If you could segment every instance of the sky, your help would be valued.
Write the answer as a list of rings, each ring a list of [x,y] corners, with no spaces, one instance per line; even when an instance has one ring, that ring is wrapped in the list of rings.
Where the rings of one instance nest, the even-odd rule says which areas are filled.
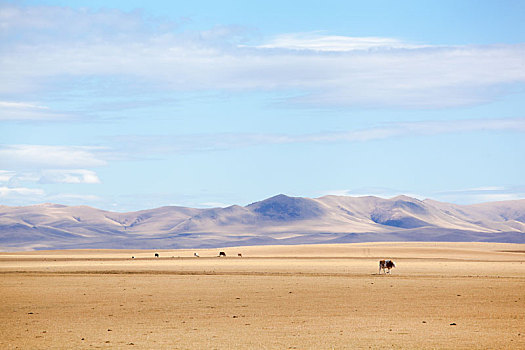
[[[525,198],[525,2],[521,1],[258,1],[92,1],[0,1],[0,205],[21,206],[49,202],[70,205],[85,205],[121,212],[175,205],[203,208],[247,204],[279,194],[314,198],[326,195],[393,197],[400,194],[462,204]]]

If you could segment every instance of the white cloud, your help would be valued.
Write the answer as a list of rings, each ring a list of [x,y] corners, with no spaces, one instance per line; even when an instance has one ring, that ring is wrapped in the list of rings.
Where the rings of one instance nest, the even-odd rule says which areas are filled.
[[[8,171],[6,176],[1,179],[0,183],[7,184],[8,187],[18,187],[24,184],[31,183],[37,183],[41,176],[37,173],[28,172],[24,172]]]
[[[412,193],[408,191],[404,191],[390,188],[382,187],[364,187],[362,188],[353,189],[347,190],[343,189],[335,190],[331,190],[325,191],[320,194],[322,196],[330,195],[343,196],[349,196],[358,197],[371,196],[383,198],[392,198],[400,195],[404,195],[421,200],[426,198],[420,194]]]
[[[225,203],[219,202],[205,202],[199,204],[199,207],[212,208],[218,208],[216,207],[224,208],[229,206],[230,205]]]
[[[376,127],[338,132],[327,132],[311,134],[296,134],[230,133],[179,135],[158,135],[140,136],[136,135],[118,136],[113,138],[114,143],[119,145],[121,152],[114,151],[114,155],[120,153],[120,158],[126,158],[126,153],[130,153],[128,157],[149,157],[154,154],[201,152],[241,148],[258,145],[308,143],[357,142],[364,142],[399,137],[473,132],[482,131],[496,131],[525,132],[525,118],[503,118],[501,119],[474,119],[401,123],[391,123]]]
[[[103,202],[103,199],[100,197],[95,195],[81,194],[66,193],[57,194],[51,195],[46,196],[46,200],[54,202],[65,203],[69,205],[78,205],[78,203],[84,204],[85,202],[92,203]]]
[[[14,35],[25,36],[28,44],[41,43],[50,40],[55,43],[56,40],[74,42],[81,40],[96,40],[100,37],[109,38],[118,41],[129,35],[135,37],[160,31],[165,31],[175,27],[176,23],[157,18],[147,17],[140,11],[135,11],[127,13],[117,10],[106,9],[98,11],[93,11],[85,8],[73,9],[68,7],[48,6],[19,6],[12,4],[0,4],[0,34],[8,38]]]
[[[24,109],[49,109],[48,107],[44,106],[40,106],[35,104],[24,102],[23,102],[22,102],[0,101],[0,108]]]
[[[78,169],[78,165],[87,166],[98,166],[107,164],[92,152],[100,149],[98,148],[74,146],[12,145],[2,145],[0,149],[0,163],[10,170],[0,170],[0,197],[5,205],[27,205],[28,203],[59,202],[66,204],[75,204],[87,202],[102,202],[99,197],[92,195],[60,193],[56,194],[49,194],[41,188],[27,187],[49,184],[97,184],[101,182],[96,172],[86,169]]]
[[[0,93],[16,93],[39,90],[81,89],[80,77],[96,77],[112,84],[97,84],[98,93],[117,94],[128,89],[130,79],[140,82],[144,89],[156,88],[171,91],[227,90],[232,91],[259,90],[300,91],[301,95],[287,102],[328,106],[364,106],[369,107],[396,106],[414,108],[450,107],[484,103],[511,92],[508,87],[525,83],[525,44],[501,45],[436,47],[428,45],[415,45],[390,38],[363,38],[323,35],[282,34],[252,47],[235,45],[231,43],[236,34],[217,27],[215,36],[207,32],[176,32],[164,29],[161,22],[146,19],[138,13],[125,13],[114,10],[88,11],[54,7],[21,7],[6,5],[3,9],[4,15],[0,20],[5,49],[0,54],[0,82]],[[54,83],[57,77],[61,78],[63,86]],[[110,86],[102,91],[104,85]]]
[[[498,119],[472,119],[437,121],[426,121],[402,123],[390,123],[369,128],[344,131],[307,134],[236,133],[195,134],[185,135],[131,135],[115,136],[110,138],[114,148],[82,146],[13,145],[0,145],[0,164],[10,171],[17,170],[17,176],[36,176],[35,173],[23,170],[48,169],[46,174],[40,173],[43,182],[57,181],[58,177],[70,183],[78,182],[94,183],[98,181],[95,174],[85,170],[75,170],[107,165],[107,160],[134,160],[147,159],[160,154],[202,152],[249,147],[259,145],[305,143],[364,142],[399,137],[487,131],[506,131],[520,133],[525,132],[525,118],[502,118]],[[56,173],[51,175],[54,169],[62,169],[60,174]],[[0,177],[8,175],[0,173]]]
[[[473,188],[458,189],[434,193],[432,197],[444,201],[462,204],[470,204],[486,202],[512,200],[525,199],[525,188],[517,186],[513,187],[497,186],[485,186]]]
[[[90,170],[82,169],[76,169],[72,170],[66,169],[54,169],[50,170],[43,170],[39,182],[43,184],[57,183],[70,184],[78,184],[82,183],[89,184],[96,184],[101,182],[99,178],[95,172]]]
[[[36,204],[48,202],[58,203],[68,205],[76,205],[88,203],[92,205],[99,205],[104,202],[102,198],[98,196],[89,194],[61,193],[47,193],[43,189],[24,187],[12,187],[0,186],[0,197],[3,205],[9,205],[14,206]]]
[[[32,188],[18,187],[13,188],[2,186],[4,187],[0,187],[0,198],[7,199],[19,198],[23,197],[24,198],[29,197],[34,198],[35,196],[39,197],[44,195],[45,192],[41,189]]]
[[[26,183],[53,184],[97,184],[101,182],[95,171],[83,169],[43,169],[42,171],[32,172],[0,171],[0,184],[6,184],[10,187],[16,187]]]
[[[0,120],[61,120],[74,118],[72,115],[51,111],[49,107],[29,102],[0,101]]]
[[[76,146],[59,146],[37,145],[0,145],[0,163],[6,168],[10,170],[29,169],[61,169],[59,168],[72,169],[102,166],[107,162],[95,153],[98,151],[103,151],[105,148],[98,147]]]
[[[367,187],[348,190],[343,189],[326,191],[319,194],[322,196],[327,195],[350,196],[358,197],[365,196],[374,196],[384,198],[391,198],[400,195],[404,195],[421,200],[428,198],[445,202],[467,205],[472,204],[497,201],[501,201],[525,199],[525,188],[517,186],[513,187],[497,186],[484,186],[475,188],[459,189],[428,193],[413,193],[406,191],[389,188],[379,187]]]
[[[333,52],[340,52],[361,50],[402,49],[410,49],[431,47],[427,45],[419,45],[407,43],[397,39],[392,38],[374,37],[353,37],[330,35],[322,35],[317,32],[309,33],[290,33],[277,35],[263,44],[251,46],[255,48],[270,49],[305,50]]]
[[[12,177],[16,175],[16,172],[12,171],[2,170],[0,170],[0,183],[5,183],[9,181]]]

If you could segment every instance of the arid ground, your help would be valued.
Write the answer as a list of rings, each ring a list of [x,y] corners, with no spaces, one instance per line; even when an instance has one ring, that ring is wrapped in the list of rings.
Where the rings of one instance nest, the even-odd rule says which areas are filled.
[[[154,258],[155,251],[123,250],[85,250],[0,253],[0,349],[86,349],[90,348],[155,349],[367,349],[401,348],[406,349],[525,349],[525,245],[480,243],[366,243],[359,244],[243,247],[206,250],[183,250],[157,251],[161,257]],[[390,275],[378,275],[378,261],[381,257],[393,259],[397,265]],[[219,251],[226,251],[227,257],[217,257]],[[196,251],[201,257],[192,257]]]

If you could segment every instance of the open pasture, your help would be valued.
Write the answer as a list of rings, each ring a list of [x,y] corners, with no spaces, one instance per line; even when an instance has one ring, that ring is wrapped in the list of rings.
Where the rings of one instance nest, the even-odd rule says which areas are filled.
[[[240,247],[208,250],[161,250],[157,251],[113,250],[51,251],[0,253],[0,349],[70,348],[213,349],[255,348],[264,349],[361,349],[407,348],[450,349],[525,348],[525,246],[511,244],[452,243],[369,243],[363,244]],[[382,258],[393,259],[397,266],[390,275],[378,275],[378,260]],[[216,257],[223,250],[228,257]]]

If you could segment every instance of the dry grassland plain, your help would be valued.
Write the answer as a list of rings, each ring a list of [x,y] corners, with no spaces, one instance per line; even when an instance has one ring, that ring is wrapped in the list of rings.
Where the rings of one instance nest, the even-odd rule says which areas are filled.
[[[242,247],[207,250],[158,250],[160,258],[154,258],[154,251],[122,250],[85,250],[0,253],[0,349],[89,349],[98,348],[139,349],[476,349],[525,349],[525,245],[512,244],[454,243],[368,243],[364,244]],[[378,275],[378,261],[381,257],[393,259],[397,265],[390,275]],[[219,251],[226,251],[227,258],[217,257]],[[200,258],[192,257],[198,251]]]

